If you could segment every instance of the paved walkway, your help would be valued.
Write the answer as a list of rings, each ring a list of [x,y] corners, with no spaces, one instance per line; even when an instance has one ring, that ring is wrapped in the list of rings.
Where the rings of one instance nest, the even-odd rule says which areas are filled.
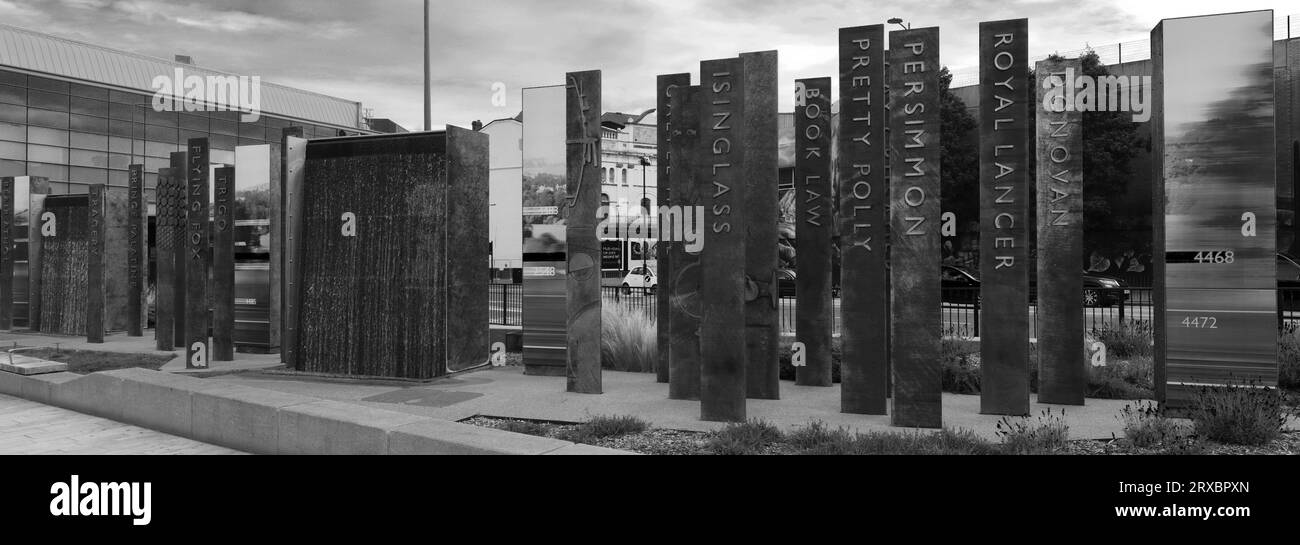
[[[661,428],[706,431],[720,428],[726,424],[699,421],[699,402],[667,400],[667,385],[657,383],[653,374],[603,371],[604,395],[567,394],[565,377],[524,376],[520,367],[503,367],[469,373],[421,385],[376,381],[330,380],[259,373],[225,375],[209,379],[454,421],[478,415],[564,421],[583,421],[595,415],[636,415]],[[840,385],[828,388],[797,386],[788,381],[781,381],[781,400],[748,400],[748,415],[790,429],[820,420],[832,428],[843,427],[860,431],[894,431],[888,416],[871,416],[840,413]],[[1085,407],[1064,407],[1072,439],[1100,439],[1122,434],[1122,424],[1116,417],[1128,401],[1088,399]],[[996,441],[996,425],[1001,416],[979,415],[980,398],[976,395],[943,394],[943,420],[946,427],[968,429]],[[1032,414],[1036,416],[1049,406],[1032,403]],[[1053,413],[1060,414],[1061,406],[1052,406]]]
[[[243,454],[236,451],[80,413],[0,394],[0,455],[25,454],[107,454],[133,455],[154,454]]]

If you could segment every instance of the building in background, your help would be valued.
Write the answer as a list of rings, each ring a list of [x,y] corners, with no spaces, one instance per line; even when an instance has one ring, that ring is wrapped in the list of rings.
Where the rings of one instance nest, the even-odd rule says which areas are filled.
[[[493,120],[478,130],[489,135],[489,239],[493,278],[499,281],[516,279],[514,271],[522,269],[522,239],[523,235],[522,206],[522,113],[516,117]]]
[[[300,126],[308,139],[373,132],[364,123],[361,103],[265,82],[260,85],[260,120],[244,122],[239,111],[162,112],[154,110],[152,81],[158,76],[172,76],[178,68],[187,76],[229,76],[234,75],[183,62],[125,52],[0,24],[0,176],[41,176],[50,179],[52,194],[86,193],[89,183],[126,187],[129,164],[144,164],[147,199],[153,203],[158,169],[169,166],[169,153],[183,150],[188,138],[208,137],[213,164],[235,164],[235,147],[279,142],[282,128]]]

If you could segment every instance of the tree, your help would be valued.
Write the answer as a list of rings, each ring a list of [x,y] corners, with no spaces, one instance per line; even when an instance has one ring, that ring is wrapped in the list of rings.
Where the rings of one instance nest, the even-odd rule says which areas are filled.
[[[952,75],[947,67],[942,67],[939,76],[940,85],[941,151],[941,211],[954,213],[958,220],[958,239],[955,244],[960,245],[961,241],[972,236],[978,239],[979,203],[979,163],[977,123],[967,108],[965,102],[951,91]],[[944,258],[952,258],[960,247],[945,249]]]

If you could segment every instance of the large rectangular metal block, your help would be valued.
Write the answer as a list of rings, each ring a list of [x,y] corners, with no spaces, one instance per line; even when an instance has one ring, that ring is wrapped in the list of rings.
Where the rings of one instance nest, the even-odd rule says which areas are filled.
[[[193,138],[188,141],[186,160],[186,203],[185,242],[182,254],[185,265],[185,289],[184,294],[186,339],[184,344],[187,369],[206,369],[211,361],[209,295],[209,271],[211,263],[210,198],[209,142],[207,138]]]
[[[743,209],[741,213],[746,214],[745,274],[759,288],[748,294],[745,304],[745,328],[747,397],[755,399],[779,399],[779,291],[775,280],[779,263],[777,230],[779,194],[777,95],[778,91],[778,51],[765,51],[740,54],[744,77],[742,105],[743,110],[744,161],[742,175],[745,186]]]
[[[684,92],[690,85],[691,77],[689,73],[658,75],[656,90],[656,106],[658,114],[656,159],[656,198],[660,208],[658,222],[656,257],[658,285],[656,292],[656,335],[658,350],[655,370],[658,383],[670,383],[671,361],[672,321],[671,298],[675,277],[673,256],[680,237],[669,218],[667,222],[663,212],[665,208],[673,205],[677,196],[672,193],[673,184],[672,177],[681,175],[672,168],[674,105],[673,97]]]
[[[670,300],[670,340],[668,348],[670,354],[669,399],[699,400],[701,367],[700,352],[701,281],[700,255],[705,235],[704,217],[695,213],[704,205],[702,196],[708,194],[704,186],[707,182],[699,163],[703,151],[700,142],[702,92],[700,86],[690,86],[678,90],[671,100],[674,117],[669,157],[672,164],[671,192],[674,204],[682,212],[673,222],[681,225],[682,241],[670,247],[671,259],[674,268]]]
[[[816,78],[796,80],[795,129],[796,160],[794,185],[796,209],[796,339],[791,358],[804,363],[796,366],[796,384],[804,386],[832,387],[832,331],[834,310],[832,296],[832,229],[834,216],[831,145],[831,78]]]
[[[179,217],[182,213],[183,204],[176,184],[174,171],[169,167],[159,169],[156,190],[156,222],[155,249],[156,253],[155,274],[155,346],[158,351],[172,351],[176,345],[175,341],[176,313],[176,256],[177,251],[175,231],[179,228]]]
[[[14,177],[0,177],[0,330],[8,330],[13,326],[14,308],[14,284],[13,280],[16,251],[14,240],[14,216],[15,182]]]
[[[887,415],[889,376],[889,336],[887,247],[888,243],[888,183],[886,158],[886,74],[884,29],[883,24],[839,29],[840,108],[838,132],[838,162],[842,353],[841,368],[841,410],[846,413]]]
[[[747,225],[744,171],[745,159],[745,110],[743,106],[745,76],[740,58],[703,61],[700,67],[702,92],[700,138],[701,156],[696,164],[706,188],[701,200],[706,209],[706,237],[700,260],[701,316],[700,340],[701,346],[701,419],[709,421],[744,421],[746,412],[746,363],[745,330],[736,323],[744,313],[746,284],[745,278]]]
[[[323,139],[308,142],[301,194],[291,194],[290,210],[300,209],[294,229],[292,282],[294,291],[289,318],[296,348],[293,363],[298,370],[343,375],[426,379],[487,361],[486,283],[481,270],[487,259],[487,242],[473,231],[486,232],[486,135],[453,127],[444,132]]]
[[[600,244],[597,233],[598,211],[601,205],[600,191],[602,162],[601,147],[601,71],[570,72],[566,76],[566,197],[560,208],[565,220],[567,234],[566,319],[567,345],[567,391],[576,393],[597,394],[602,393],[600,340],[601,336]]]
[[[143,165],[134,164],[128,166],[128,187],[126,199],[126,295],[126,331],[129,336],[140,337],[147,323],[147,303],[146,299],[148,270],[148,255],[147,240],[148,236],[147,207],[145,195]]]
[[[1029,332],[1028,306],[1030,262],[1028,258],[1029,191],[1030,175],[1028,157],[1030,142],[1028,48],[1028,19],[979,23],[980,87],[980,287],[983,313],[980,340],[982,380],[981,385],[981,414],[1026,415],[1029,411]],[[1057,327],[1051,323],[1043,323],[1044,328]]]
[[[222,167],[215,170],[213,189],[212,221],[213,241],[211,279],[212,321],[212,361],[233,361],[235,348],[235,260],[234,251],[235,167]]]
[[[90,195],[52,195],[45,199],[39,213],[35,237],[39,237],[40,273],[35,286],[41,291],[33,298],[39,302],[32,307],[40,313],[38,323],[41,332],[71,335],[88,335],[87,318],[91,309],[90,277],[91,273],[91,246],[96,240],[91,236]],[[97,290],[100,307],[102,313],[102,288]],[[102,276],[102,269],[96,268],[96,276]]]
[[[940,174],[941,136],[939,86],[939,29],[934,27],[890,32],[889,78],[892,100],[890,112],[891,179],[890,183],[891,221],[891,367],[893,375],[892,422],[894,426],[933,428],[942,427],[940,348],[941,319],[940,248]]]
[[[1084,405],[1088,374],[1083,347],[1085,326],[1082,301],[1083,225],[1082,118],[1080,113],[1065,108],[1063,95],[1049,95],[1051,85],[1063,85],[1070,70],[1077,74],[1082,73],[1080,60],[1076,59],[1038,61],[1035,72],[1038,101],[1036,136],[1037,172],[1037,300],[1039,376],[1038,399],[1042,403]]]

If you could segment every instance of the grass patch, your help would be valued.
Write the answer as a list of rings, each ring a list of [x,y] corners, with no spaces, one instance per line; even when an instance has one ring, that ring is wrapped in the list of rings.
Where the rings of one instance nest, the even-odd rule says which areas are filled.
[[[952,338],[943,338],[941,342],[941,367],[943,391],[951,393],[972,395],[980,392],[982,375],[980,366],[979,343],[968,340]]]
[[[1044,410],[1038,417],[1003,417],[996,425],[998,435],[1002,442],[1002,449],[1009,454],[1051,454],[1064,448],[1069,439],[1068,425],[1064,421],[1064,409],[1057,415],[1050,410]]]
[[[1128,321],[1117,326],[1109,325],[1093,330],[1092,334],[1095,339],[1105,344],[1108,358],[1112,357],[1121,359],[1136,358],[1149,358],[1153,356],[1153,337],[1151,321]]]
[[[1140,448],[1154,448],[1181,444],[1192,434],[1192,430],[1186,425],[1165,416],[1156,402],[1147,402],[1134,405],[1125,405],[1117,419],[1124,425],[1124,441],[1130,446]]]
[[[602,305],[601,360],[602,368],[616,371],[653,372],[658,353],[657,335],[655,320],[644,311],[630,308],[624,305]]]
[[[1107,366],[1099,367],[1089,366],[1089,380],[1086,397],[1098,399],[1116,399],[1129,400],[1152,399],[1155,395],[1153,388],[1154,374],[1153,361],[1149,356],[1130,360],[1110,360]]]
[[[791,361],[791,356],[793,337],[782,336],[779,348],[779,380],[794,381],[796,377],[796,370]],[[832,383],[841,383],[842,342],[840,337],[833,337],[831,343]]]
[[[83,374],[119,369],[138,368],[157,370],[176,356],[170,355],[160,355],[144,353],[124,353],[52,348],[41,348],[22,350],[18,354],[40,359],[68,364],[68,372]]]
[[[1287,331],[1282,334],[1279,350],[1279,387],[1288,390],[1300,390],[1300,341],[1294,332]]]
[[[762,454],[768,446],[785,440],[784,434],[775,426],[765,421],[755,419],[744,423],[733,423],[714,433],[706,444],[706,450],[717,455],[749,455]]]
[[[1289,410],[1284,404],[1284,396],[1276,389],[1248,384],[1241,386],[1204,387],[1195,392],[1190,416],[1197,434],[1203,438],[1223,443],[1241,445],[1265,445],[1279,437],[1284,429],[1289,418]]]
[[[558,438],[577,443],[592,444],[599,440],[644,432],[650,427],[647,422],[633,416],[597,416],[583,423],[576,428],[560,434]]]

